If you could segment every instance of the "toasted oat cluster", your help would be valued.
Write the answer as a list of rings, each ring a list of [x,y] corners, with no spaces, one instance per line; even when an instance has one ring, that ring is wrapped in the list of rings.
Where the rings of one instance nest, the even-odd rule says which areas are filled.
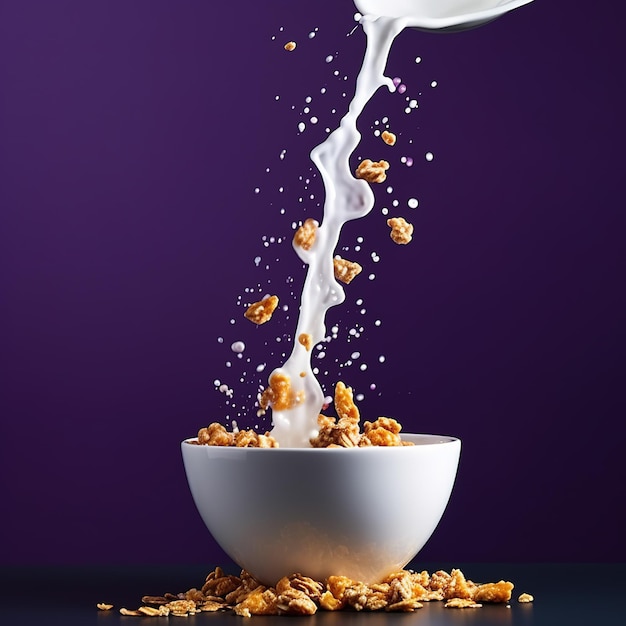
[[[386,130],[382,132],[381,137],[384,142],[388,145],[393,146],[396,142],[396,135]]]
[[[295,50],[296,46],[296,42],[292,41],[288,41],[284,46],[284,49],[287,51],[291,51]]]
[[[268,432],[262,435],[257,433],[252,429],[229,432],[222,424],[215,422],[206,427],[199,429],[197,437],[197,445],[229,446],[240,447],[274,448],[279,446],[277,442]]]
[[[309,217],[295,232],[293,240],[294,245],[302,248],[307,251],[311,249],[315,241],[317,229],[319,225],[317,221]]]
[[[313,448],[345,448],[379,446],[413,446],[413,443],[401,439],[401,424],[393,418],[379,417],[373,422],[365,421],[361,432],[360,423],[360,412],[354,401],[352,389],[340,381],[335,385],[334,404],[337,417],[322,415],[318,416],[319,433],[309,441]],[[261,435],[252,430],[229,431],[216,421],[207,426],[200,429],[197,436],[197,445],[271,448],[278,447],[278,443],[269,432]],[[301,403],[304,398],[303,392],[297,392],[292,388],[290,378],[283,371],[274,371],[270,377],[268,386],[259,397],[260,414],[264,413],[268,407],[281,411],[291,408]],[[297,340],[309,350],[310,336],[303,333]]]
[[[318,610],[333,611],[343,610],[368,611],[411,612],[423,607],[424,602],[445,601],[445,608],[481,608],[481,602],[506,603],[510,600],[513,583],[503,581],[481,585],[466,579],[461,570],[453,569],[450,573],[440,570],[431,575],[426,571],[417,572],[402,570],[392,573],[378,583],[368,584],[342,576],[332,576],[322,582],[297,573],[282,578],[272,587],[265,586],[244,570],[237,576],[227,574],[218,566],[206,578],[200,589],[195,588],[176,594],[167,593],[162,596],[143,596],[143,605],[136,610],[120,609],[122,615],[149,616],[187,616],[202,612],[231,611],[240,616],[249,617],[253,615],[314,615]],[[480,598],[482,588],[499,589],[498,593],[488,593],[490,599]]]
[[[275,410],[280,411],[287,410],[301,403],[304,399],[303,392],[297,392],[293,390],[289,376],[283,372],[275,371],[270,377],[268,386],[261,395],[259,402],[260,407],[264,411],[270,406]]]
[[[362,266],[358,263],[344,259],[337,255],[333,260],[334,272],[335,278],[343,283],[348,284],[362,271]]]
[[[391,229],[390,236],[393,241],[398,244],[408,244],[412,239],[413,229],[414,231],[413,225],[408,222],[402,217],[395,217],[387,219],[387,224]]]
[[[274,312],[278,305],[279,300],[277,296],[272,295],[250,305],[244,314],[247,319],[258,325],[260,325],[270,320]]]
[[[355,173],[356,178],[363,179],[370,183],[383,183],[386,179],[386,172],[389,168],[389,164],[386,160],[381,160],[377,162],[374,162],[369,159],[364,159],[358,166]]]
[[[363,425],[363,433],[359,428],[360,414],[354,402],[352,389],[339,380],[335,387],[334,403],[338,418],[320,414],[318,418],[319,431],[317,436],[310,440],[311,446],[317,448],[322,448],[382,446],[392,446],[413,445],[409,442],[403,441],[400,436],[401,426],[395,419],[380,417],[373,422],[366,421]]]

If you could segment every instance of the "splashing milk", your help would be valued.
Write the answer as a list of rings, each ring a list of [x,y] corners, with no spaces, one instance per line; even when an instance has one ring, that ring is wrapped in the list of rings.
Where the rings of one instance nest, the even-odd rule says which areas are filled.
[[[411,18],[391,18],[366,15],[360,20],[368,39],[362,65],[357,78],[355,94],[339,127],[311,152],[311,158],[321,174],[325,190],[323,219],[317,230],[315,242],[309,251],[294,245],[297,253],[308,268],[301,296],[300,311],[295,338],[304,333],[311,335],[313,345],[325,338],[325,316],[329,308],[342,303],[345,298],[344,290],[334,277],[333,257],[342,227],[348,221],[363,217],[370,212],[374,204],[374,195],[367,182],[352,175],[348,159],[362,138],[357,129],[357,119],[367,103],[380,87],[386,85],[390,91],[395,91],[394,81],[384,76],[389,51],[396,36],[407,26],[411,26]],[[295,340],[291,355],[282,367],[272,372],[286,374],[290,378],[292,390],[302,395],[305,400],[290,409],[279,411],[273,409],[273,428],[271,433],[282,447],[309,447],[311,438],[318,432],[317,418],[324,402],[324,394],[311,369],[311,352]]]

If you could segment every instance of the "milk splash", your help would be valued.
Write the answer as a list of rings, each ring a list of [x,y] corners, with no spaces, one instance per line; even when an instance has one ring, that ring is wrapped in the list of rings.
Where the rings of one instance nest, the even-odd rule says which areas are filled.
[[[374,206],[374,195],[367,182],[355,178],[350,170],[349,159],[362,137],[357,128],[357,120],[367,103],[381,86],[387,86],[390,92],[396,91],[392,80],[384,75],[388,55],[395,38],[406,25],[407,19],[365,16],[361,20],[367,39],[366,51],[356,83],[355,94],[338,128],[311,152],[311,158],[321,174],[325,191],[323,219],[318,228],[314,245],[308,250],[294,246],[297,253],[308,268],[301,296],[300,311],[295,337],[305,334],[311,335],[313,345],[323,340],[326,334],[325,317],[329,308],[342,303],[345,298],[344,290],[334,277],[333,256],[343,226],[346,222],[366,216]],[[311,367],[311,352],[295,340],[291,355],[284,365],[272,373],[283,373],[289,376],[293,391],[305,399],[300,404],[283,411],[274,410],[272,434],[282,447],[310,447],[310,440],[318,431],[317,418],[324,403],[324,395]]]
[[[357,121],[366,104],[380,87],[386,85],[391,93],[404,86],[384,75],[388,56],[395,37],[406,27],[442,30],[461,30],[485,23],[533,0],[374,0],[356,0],[356,5],[365,15],[359,15],[367,40],[363,62],[357,78],[355,94],[339,127],[311,152],[311,158],[321,174],[325,191],[323,219],[317,231],[315,243],[308,251],[294,245],[297,253],[308,269],[301,297],[299,317],[295,337],[308,333],[314,346],[325,338],[325,316],[330,307],[340,304],[345,300],[344,290],[334,277],[333,256],[343,226],[346,222],[366,216],[374,206],[374,195],[368,183],[353,176],[349,167],[349,159],[362,137],[357,129]],[[291,355],[282,367],[271,374],[287,374],[295,396],[304,400],[287,410],[273,410],[273,428],[271,432],[281,447],[309,447],[311,438],[318,433],[317,419],[324,402],[324,395],[311,367],[311,352],[298,341],[294,341]],[[415,209],[418,200],[411,199],[408,206]],[[426,153],[426,160],[432,160],[432,153]]]

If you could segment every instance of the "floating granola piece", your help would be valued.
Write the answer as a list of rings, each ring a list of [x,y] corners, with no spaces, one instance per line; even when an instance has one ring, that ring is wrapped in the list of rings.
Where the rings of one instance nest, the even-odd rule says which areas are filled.
[[[393,146],[396,142],[396,135],[386,130],[382,132],[381,137],[384,142],[388,145]]]
[[[381,160],[377,162],[374,162],[369,159],[365,159],[358,166],[355,173],[356,178],[363,179],[370,183],[383,183],[386,179],[386,172],[389,168],[389,164],[386,160]]]
[[[293,240],[294,245],[302,248],[307,251],[311,249],[315,241],[317,229],[319,225],[317,221],[309,217],[295,232]]]
[[[244,314],[247,319],[258,325],[264,324],[271,319],[272,315],[277,307],[279,300],[277,296],[272,295],[250,305]]]
[[[447,601],[444,606],[446,608],[455,608],[459,609],[472,608],[481,608],[483,604],[477,603],[470,599],[454,597],[448,600]]]
[[[395,243],[403,245],[407,244],[411,241],[414,228],[412,224],[408,222],[402,217],[396,217],[387,219],[387,224],[391,229],[390,236]]]
[[[518,598],[518,602],[521,603],[530,603],[534,601],[534,597],[530,594],[526,593],[522,593]]]
[[[334,272],[335,278],[348,285],[362,270],[362,266],[355,262],[349,261],[338,256],[333,259]]]
[[[347,387],[342,381],[338,381],[335,387],[334,403],[339,419],[343,418],[358,422],[360,417],[359,411],[354,403],[353,396],[353,392],[351,387]]]
[[[96,605],[99,610],[106,611],[110,610],[114,607],[113,606],[112,604],[104,603],[99,603]]]
[[[312,337],[310,334],[306,333],[301,333],[298,338],[298,342],[302,345],[304,346],[307,351],[310,351],[312,347]]]
[[[209,424],[208,427],[200,429],[198,433],[198,443],[202,445],[227,446],[232,446],[234,443],[234,438],[233,434],[228,432],[224,426],[216,422]]]
[[[477,588],[473,599],[478,602],[482,602],[505,603],[509,601],[511,597],[511,593],[514,586],[513,583],[501,580],[496,583],[488,583],[480,585]]]
[[[288,41],[284,46],[284,49],[287,51],[291,52],[291,51],[295,50],[296,46],[296,42],[292,41]]]
[[[260,406],[264,411],[270,405],[274,410],[279,411],[290,409],[299,404],[304,400],[304,392],[296,392],[292,389],[290,377],[282,371],[274,371],[270,377],[269,381],[269,385],[263,392],[259,401]]]

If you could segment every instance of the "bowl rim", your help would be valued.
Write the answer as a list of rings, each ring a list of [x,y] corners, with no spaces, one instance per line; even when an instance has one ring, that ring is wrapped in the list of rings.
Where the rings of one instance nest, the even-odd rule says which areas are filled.
[[[372,451],[393,450],[397,451],[402,450],[410,451],[425,447],[444,446],[452,444],[461,443],[461,438],[447,435],[420,433],[408,433],[401,433],[401,438],[411,442],[414,438],[421,438],[425,440],[412,446],[372,446],[348,448],[339,447],[335,448],[291,447],[266,448],[226,446],[213,446],[204,444],[196,445],[197,437],[188,437],[181,442],[181,448],[188,444],[191,449],[195,448],[200,449],[212,448],[219,451],[232,450],[234,454],[246,452],[263,453],[272,450],[274,454],[292,452],[314,454],[333,454],[360,451],[368,454]]]

